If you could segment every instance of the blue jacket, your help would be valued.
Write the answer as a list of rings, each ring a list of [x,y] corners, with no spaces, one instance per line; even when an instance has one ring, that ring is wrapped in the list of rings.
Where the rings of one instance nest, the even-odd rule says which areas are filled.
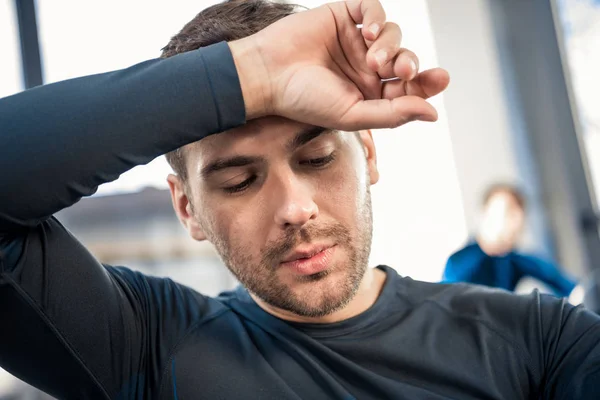
[[[564,276],[555,264],[535,256],[523,254],[513,251],[503,256],[490,256],[485,253],[476,242],[473,242],[452,255],[448,260],[445,268],[443,282],[465,282],[479,284],[513,291],[520,280],[527,276],[535,278],[550,286],[558,296],[567,297],[577,284]]]

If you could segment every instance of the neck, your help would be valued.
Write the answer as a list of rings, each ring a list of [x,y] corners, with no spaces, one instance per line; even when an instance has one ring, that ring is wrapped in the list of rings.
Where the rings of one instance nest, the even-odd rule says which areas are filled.
[[[477,243],[484,253],[490,256],[501,256],[505,255],[509,253],[513,250],[514,246],[512,243],[496,240],[498,241],[490,241],[479,235],[476,238]]]
[[[376,301],[380,294],[386,279],[386,273],[377,268],[368,268],[363,278],[356,294],[348,304],[342,308],[330,314],[320,317],[304,317],[268,304],[263,301],[252,293],[250,294],[254,301],[265,311],[281,319],[292,322],[311,323],[319,323],[323,324],[339,322],[356,316],[364,312],[372,306]]]

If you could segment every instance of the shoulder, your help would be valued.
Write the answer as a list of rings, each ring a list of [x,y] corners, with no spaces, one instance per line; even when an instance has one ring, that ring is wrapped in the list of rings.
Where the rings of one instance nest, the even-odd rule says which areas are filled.
[[[560,273],[560,275],[566,275],[560,271],[560,267],[553,260],[534,254],[514,253],[513,258],[519,265],[526,269],[533,271],[543,271],[547,273],[553,272],[556,273]]]
[[[455,252],[449,257],[449,261],[456,262],[460,261],[466,258],[471,258],[475,256],[481,256],[484,254],[481,250],[478,244],[474,242],[471,242]]]
[[[407,307],[413,319],[418,320],[424,336],[436,330],[443,333],[443,339],[455,349],[461,349],[462,354],[481,351],[488,363],[508,366],[506,372],[532,378],[545,394],[543,398],[584,398],[581,394],[597,393],[600,376],[600,317],[581,306],[576,307],[557,297],[541,294],[536,291],[526,295],[516,295],[503,290],[465,284],[439,284],[413,281],[406,278],[398,281],[398,295],[404,297],[403,306]]]
[[[398,292],[413,308],[426,306],[434,307],[442,312],[447,318],[456,319],[484,325],[511,341],[523,343],[529,347],[534,344],[532,338],[546,340],[550,337],[557,337],[574,331],[583,331],[593,326],[600,330],[600,316],[580,306],[576,307],[568,303],[566,299],[540,293],[536,290],[528,294],[519,295],[500,289],[470,284],[444,284],[415,281],[409,278],[398,279],[397,288]]]
[[[398,291],[411,305],[412,309],[428,310],[433,314],[433,308],[436,314],[445,319],[483,326],[513,343],[522,342],[524,337],[528,334],[540,332],[543,319],[553,320],[565,312],[565,305],[563,301],[552,296],[542,295],[536,291],[526,295],[517,295],[505,290],[470,284],[457,283],[451,284],[432,283],[415,281],[409,278],[403,278],[398,281]]]
[[[398,290],[414,305],[427,302],[436,304],[451,313],[458,314],[466,314],[473,317],[477,316],[488,315],[490,311],[497,311],[516,306],[520,310],[530,308],[535,302],[531,296],[518,296],[504,290],[474,284],[460,283],[436,283],[419,281],[406,277],[398,280]]]
[[[121,287],[123,295],[131,302],[137,303],[152,313],[157,312],[163,314],[184,314],[188,320],[204,319],[224,313],[230,309],[222,301],[202,294],[186,285],[176,282],[169,278],[159,277],[144,274],[126,267],[105,265],[105,269],[111,278]]]

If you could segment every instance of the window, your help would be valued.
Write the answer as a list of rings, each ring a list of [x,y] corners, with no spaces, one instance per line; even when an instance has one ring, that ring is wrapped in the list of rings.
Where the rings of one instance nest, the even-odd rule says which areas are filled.
[[[175,0],[168,2],[150,2],[142,0],[108,0],[93,2],[86,2],[74,0],[37,1],[39,33],[42,61],[46,83],[54,82],[76,77],[124,68],[159,56],[161,48],[196,14],[216,1]],[[98,195],[107,195],[141,190],[145,187],[167,188],[166,176],[171,170],[163,156],[159,157],[147,165],[134,168],[121,176],[118,180],[101,186],[98,191]]]
[[[0,98],[11,95],[23,90],[23,81],[21,73],[21,68],[17,21],[16,14],[14,7],[15,2],[12,0],[0,0],[0,49],[2,49],[3,56],[0,65]]]
[[[585,149],[591,180],[596,192],[596,198],[600,208],[600,114],[598,110],[600,95],[597,90],[600,85],[600,46],[600,0],[557,0],[557,7],[559,18],[562,28],[564,48],[575,102],[577,106],[576,112],[582,128],[582,141]]]

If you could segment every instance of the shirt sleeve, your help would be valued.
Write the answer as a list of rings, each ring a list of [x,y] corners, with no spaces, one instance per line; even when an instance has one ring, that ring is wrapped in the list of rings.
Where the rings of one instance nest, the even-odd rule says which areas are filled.
[[[573,281],[564,276],[555,264],[534,256],[524,255],[517,255],[519,266],[523,271],[523,273],[537,279],[550,286],[558,296],[567,298],[576,285]]]
[[[557,299],[550,296],[541,296],[541,331],[540,344],[543,350],[543,357],[541,361],[544,369],[544,381],[541,387],[543,392],[539,394],[545,399],[568,400],[600,399],[600,332],[600,317],[581,306],[575,307],[569,304],[563,299]]]
[[[0,366],[24,380],[59,398],[100,399],[152,397],[148,391],[157,386],[163,363],[171,347],[192,323],[205,316],[220,312],[217,306],[205,297],[165,279],[154,279],[122,269],[103,266],[51,215],[95,192],[100,184],[113,180],[133,166],[146,163],[162,154],[207,136],[245,123],[244,103],[235,65],[227,43],[212,46],[166,59],[148,61],[123,70],[75,79],[40,87],[0,100],[0,186],[2,190],[0,197]]]
[[[461,272],[465,272],[457,269],[456,264],[451,257],[447,260],[443,275],[442,282],[446,282],[450,283],[457,282],[462,282],[467,281]]]
[[[442,281],[446,283],[465,282],[472,282],[474,274],[482,262],[482,258],[479,252],[473,251],[473,246],[469,245],[450,256],[447,261],[444,271]]]
[[[537,290],[527,295],[517,295],[501,290],[476,290],[469,288],[469,295],[462,298],[455,297],[453,301],[461,306],[462,313],[481,322],[509,341],[514,352],[526,367],[523,371],[518,371],[518,389],[524,398],[551,400],[583,400],[600,399],[600,320],[600,316],[581,306],[574,307],[565,299],[550,295],[540,294]],[[517,373],[513,365],[500,362],[496,364],[491,363],[499,376]],[[490,342],[486,342],[486,346],[495,346]]]

